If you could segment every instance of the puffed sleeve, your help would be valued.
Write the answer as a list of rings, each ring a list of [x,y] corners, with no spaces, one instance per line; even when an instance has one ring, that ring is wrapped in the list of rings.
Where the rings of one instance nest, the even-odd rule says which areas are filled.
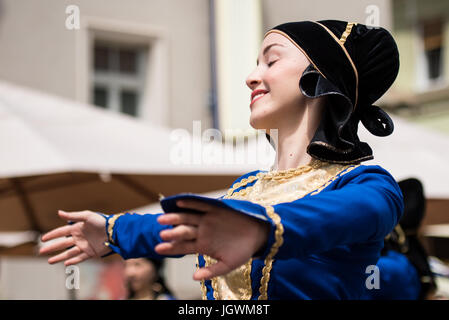
[[[403,209],[403,198],[401,190],[392,176],[379,166],[365,166],[353,170],[336,181],[332,189],[308,196],[289,203],[280,203],[272,207],[275,216],[278,216],[278,229],[280,224],[283,231],[282,237],[284,244],[280,247],[276,256],[277,259],[285,259],[296,256],[300,256],[327,251],[339,245],[347,245],[381,240],[390,233],[401,217]],[[276,238],[273,230],[270,238],[271,244],[275,243]],[[269,220],[276,226],[273,219]]]

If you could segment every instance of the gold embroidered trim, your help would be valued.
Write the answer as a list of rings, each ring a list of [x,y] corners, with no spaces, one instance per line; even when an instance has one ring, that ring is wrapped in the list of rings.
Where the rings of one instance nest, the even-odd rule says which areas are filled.
[[[233,199],[235,196],[235,198],[239,198],[243,196],[246,196],[250,190],[251,191],[255,186],[256,185],[251,185],[253,186],[249,186],[233,194],[232,195]]]
[[[258,300],[268,300],[267,292],[268,288],[268,283],[270,279],[270,274],[272,267],[274,259],[273,259],[277,252],[278,252],[279,248],[283,243],[283,235],[284,229],[281,220],[280,216],[274,212],[274,208],[271,206],[264,206],[268,215],[273,221],[276,227],[275,234],[275,242],[271,248],[269,253],[266,258],[264,262],[265,266],[263,267],[262,272],[261,285],[259,289],[260,295]]]
[[[211,279],[211,284],[213,291],[213,296],[215,300],[227,300],[231,299],[244,300],[250,300],[252,295],[251,278],[251,274],[252,258],[248,262],[233,270],[227,274],[222,276],[215,277]],[[208,256],[204,255],[205,263],[206,267],[211,265],[217,262],[216,260]],[[238,281],[241,284],[236,284],[235,281],[237,279],[243,279]],[[247,288],[242,290],[241,288]]]
[[[309,61],[322,76],[327,79],[326,77],[315,64],[313,61],[303,49],[287,34],[285,32],[278,30],[271,30],[266,33],[265,32],[264,39],[268,34],[273,33],[278,33],[282,35],[291,41],[306,57]]]
[[[253,260],[252,258],[246,263],[244,273],[244,277],[246,285],[247,288],[251,288],[250,289],[246,294],[242,295],[242,300],[250,300],[252,295],[251,273],[252,262]]]
[[[207,289],[205,284],[205,280],[201,280],[200,284],[201,286],[202,298],[203,300],[207,300]],[[199,268],[199,254],[197,254],[197,266],[196,270],[200,269]]]
[[[344,168],[336,174],[333,178],[329,180],[323,185],[311,193],[311,195],[314,195],[319,193],[324,189],[331,183],[337,179],[338,178],[347,173],[360,166],[360,164],[359,164],[352,167],[346,167]]]
[[[213,291],[213,295],[215,300],[219,300],[220,299],[219,297],[217,277],[215,277],[211,279],[211,284]],[[206,267],[211,265],[213,262],[211,257],[204,255],[203,256],[203,257],[205,261],[205,265]]]
[[[113,240],[113,228],[117,219],[121,216],[125,214],[126,213],[121,213],[113,215],[113,217],[109,219],[108,224],[108,231],[107,229],[108,235],[108,239],[111,244],[115,244]]]
[[[297,176],[310,171],[313,169],[317,169],[325,163],[317,159],[312,158],[312,159],[308,164],[294,168],[287,169],[283,170],[274,170],[267,173],[260,178],[263,180],[281,180],[288,179],[292,177]]]
[[[202,298],[202,300],[207,300],[207,289],[205,284],[205,280],[201,280],[200,282],[201,286]]]
[[[342,45],[344,45],[348,36],[349,36],[352,30],[353,26],[357,24],[357,23],[352,22],[348,22],[346,29],[339,40]]]
[[[357,105],[358,97],[358,83],[359,81],[358,72],[352,59],[345,47],[335,35],[332,31],[330,31],[327,27],[322,24],[318,22],[314,22],[316,23],[323,27],[335,40],[341,47],[344,52],[346,55],[353,69],[356,79],[356,80],[355,101],[353,110],[354,108],[354,111]]]
[[[235,184],[227,191],[227,195],[228,197],[232,195],[232,194],[235,190],[252,182],[260,178],[263,174],[264,173],[260,172],[258,174],[251,176],[250,176],[247,178],[242,179],[242,180]]]
[[[281,180],[288,179],[295,176],[311,171],[313,169],[317,169],[326,164],[326,162],[318,159],[313,158],[308,164],[293,168],[282,170],[272,170],[268,172],[260,172],[257,174],[241,180],[230,188],[227,192],[227,197],[230,197],[232,195],[239,195],[239,196],[247,194],[248,190],[249,190],[253,187],[251,186],[241,190],[234,194],[233,194],[235,190],[252,182],[258,179],[267,180]]]
[[[256,179],[265,180],[286,180],[299,175],[310,171],[310,169],[319,169],[324,165],[328,163],[323,160],[313,158],[311,162],[307,165],[295,168],[278,171],[273,170],[267,173],[272,175],[274,177],[269,176],[265,173],[259,173]],[[246,196],[256,185],[256,184],[245,188],[237,192],[232,194],[232,197],[239,198]],[[312,167],[307,169],[307,166]]]

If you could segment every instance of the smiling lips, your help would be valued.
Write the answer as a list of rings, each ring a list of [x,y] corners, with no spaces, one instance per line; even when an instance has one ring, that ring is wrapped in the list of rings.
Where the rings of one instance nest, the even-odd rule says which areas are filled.
[[[251,98],[250,109],[254,103],[265,95],[265,94],[269,92],[267,90],[257,89],[259,90],[254,90],[251,95]]]

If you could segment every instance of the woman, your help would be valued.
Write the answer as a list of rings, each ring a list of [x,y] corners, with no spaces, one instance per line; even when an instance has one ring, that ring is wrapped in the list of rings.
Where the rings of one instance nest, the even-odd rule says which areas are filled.
[[[397,224],[403,208],[402,194],[393,177],[380,166],[366,166],[359,163],[373,158],[371,148],[357,138],[357,127],[360,120],[373,135],[384,136],[392,133],[393,125],[387,114],[372,104],[386,92],[396,77],[399,65],[397,46],[387,30],[342,21],[328,20],[316,22],[308,21],[287,23],[275,27],[265,34],[255,70],[249,76],[246,82],[251,91],[251,125],[256,129],[264,129],[277,154],[277,162],[270,171],[253,171],[238,178],[223,197],[216,199],[187,195],[166,198],[161,201],[166,214],[150,215],[119,214],[105,217],[89,211],[75,212],[59,212],[61,218],[79,222],[53,230],[42,237],[43,242],[63,235],[70,237],[42,249],[41,253],[49,253],[75,246],[49,259],[49,263],[64,261],[66,265],[76,264],[89,258],[115,252],[126,259],[145,256],[155,258],[198,253],[198,268],[193,277],[202,283],[203,298],[212,299],[357,299],[362,296],[368,275],[364,272],[378,261],[384,238]],[[277,129],[278,139],[272,139],[273,129]]]
[[[125,261],[125,275],[128,292],[128,299],[139,300],[173,300],[174,298],[170,291],[165,284],[165,280],[161,273],[163,265],[163,260],[158,260],[147,258],[137,258],[135,259],[129,259]]]

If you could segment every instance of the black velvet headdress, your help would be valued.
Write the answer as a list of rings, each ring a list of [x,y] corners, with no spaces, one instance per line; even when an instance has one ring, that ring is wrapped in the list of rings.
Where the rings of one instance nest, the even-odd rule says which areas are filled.
[[[393,122],[387,114],[373,103],[381,97],[393,83],[399,70],[399,54],[395,41],[388,31],[379,27],[369,27],[362,24],[331,20],[314,22],[308,21],[284,23],[269,30],[265,35],[274,32],[278,33],[286,37],[306,55],[310,64],[303,73],[299,85],[300,89],[305,96],[312,98],[327,96],[326,103],[320,124],[306,151],[313,157],[327,162],[347,164],[373,159],[372,150],[368,144],[360,141],[357,135],[358,122],[361,121],[368,131],[377,136],[387,136],[393,132]]]

